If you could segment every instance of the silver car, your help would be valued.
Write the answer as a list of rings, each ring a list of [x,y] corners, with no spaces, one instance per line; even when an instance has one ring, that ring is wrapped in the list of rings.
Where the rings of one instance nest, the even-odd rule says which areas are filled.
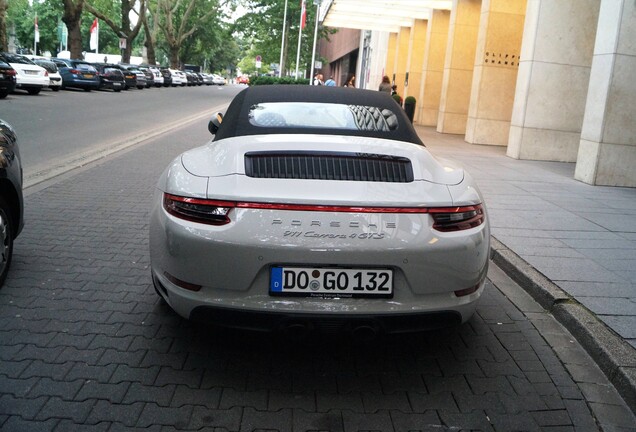
[[[262,330],[281,329],[304,333],[317,328],[352,332],[358,337],[370,337],[379,332],[391,333],[421,330],[465,322],[470,318],[482,293],[487,272],[490,234],[486,208],[477,186],[464,170],[437,161],[421,142],[401,107],[386,93],[347,88],[303,86],[256,86],[238,93],[223,117],[220,113],[208,125],[215,138],[210,143],[179,155],[165,170],[157,183],[150,223],[150,250],[152,277],[157,293],[182,317],[235,327]]]

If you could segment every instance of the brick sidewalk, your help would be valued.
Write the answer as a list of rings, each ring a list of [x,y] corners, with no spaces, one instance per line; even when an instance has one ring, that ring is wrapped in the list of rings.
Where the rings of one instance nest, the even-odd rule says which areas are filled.
[[[370,345],[357,344],[348,339],[323,337],[295,343],[285,339],[212,329],[184,322],[159,302],[150,282],[147,233],[152,191],[159,174],[172,158],[190,145],[176,133],[112,159],[26,196],[27,225],[15,246],[14,266],[0,295],[0,429],[10,431],[102,431],[137,430],[152,431],[187,430],[234,431],[318,431],[501,430],[540,430],[555,426],[565,430],[631,429],[636,423],[628,408],[589,357],[564,329],[495,269],[475,317],[465,326],[421,335],[393,338]]]

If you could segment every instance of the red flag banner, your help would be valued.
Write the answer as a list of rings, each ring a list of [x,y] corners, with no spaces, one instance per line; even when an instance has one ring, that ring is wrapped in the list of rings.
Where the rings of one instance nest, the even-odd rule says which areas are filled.
[[[301,29],[304,29],[306,25],[306,21],[307,13],[305,0],[302,0],[301,3]]]
[[[36,13],[35,17],[34,26],[34,38],[36,43],[39,43],[40,39],[39,29],[38,22],[38,18]]]
[[[97,18],[95,18],[90,28],[90,49],[93,50],[97,50],[98,48],[98,22]]]

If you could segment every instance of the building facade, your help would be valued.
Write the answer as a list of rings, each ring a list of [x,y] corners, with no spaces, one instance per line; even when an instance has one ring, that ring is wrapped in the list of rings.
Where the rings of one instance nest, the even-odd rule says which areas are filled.
[[[507,155],[515,159],[576,162],[575,178],[588,184],[636,187],[636,82],[633,78],[636,67],[636,4],[629,0],[392,0],[323,0],[321,15],[324,25],[340,28],[329,45],[323,42],[321,56],[330,60],[326,73],[339,77],[355,71],[358,88],[377,89],[383,75],[388,75],[402,97],[413,96],[417,99],[414,122],[433,127],[440,133],[463,134],[467,142],[477,145],[507,146]]]

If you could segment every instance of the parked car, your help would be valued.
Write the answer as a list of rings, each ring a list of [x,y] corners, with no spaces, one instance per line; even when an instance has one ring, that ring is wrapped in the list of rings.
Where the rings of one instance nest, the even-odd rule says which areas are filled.
[[[202,75],[203,79],[203,83],[206,85],[213,85],[213,76],[212,74],[204,73]]]
[[[23,212],[24,208],[22,187],[23,181],[23,174],[16,134],[10,125],[0,119],[0,287],[4,284],[12,261],[14,241],[22,230],[24,223]]]
[[[92,64],[83,60],[56,58],[51,59],[58,67],[62,80],[62,89],[69,88],[79,88],[85,91],[97,90],[100,85],[100,79],[97,74],[97,71]]]
[[[146,81],[146,88],[154,87],[155,83],[154,82],[154,75],[152,71],[147,67],[143,66],[138,66],[138,70],[139,70],[145,75]]]
[[[170,72],[172,77],[172,86],[186,86],[187,84],[187,79],[185,73],[181,71],[174,69],[169,69]]]
[[[131,70],[126,66],[119,64],[117,66],[122,72],[124,76],[124,90],[128,90],[128,89],[137,87],[137,75],[134,70]]]
[[[168,87],[172,86],[172,75],[169,68],[161,68],[160,71],[163,78],[163,85],[164,87]]]
[[[16,77],[17,73],[4,58],[0,53],[0,99],[4,98],[15,89],[16,81]]]
[[[197,81],[193,72],[189,71],[183,71],[186,77],[187,86],[193,86],[197,84]]]
[[[140,90],[144,89],[147,85],[147,81],[146,74],[142,71],[141,71],[137,65],[127,64],[119,64],[120,68],[125,72],[125,76],[127,84],[129,79],[130,73],[135,74],[135,87]],[[133,85],[128,85],[129,88]]]
[[[116,92],[120,92],[125,86],[125,81],[123,72],[117,65],[105,63],[93,63],[98,73],[100,80],[100,85],[99,89],[111,89]]]
[[[152,66],[140,65],[140,69],[144,70],[148,70],[152,75],[152,82],[155,87],[162,87],[164,84],[164,79],[159,68]]]
[[[243,75],[236,78],[236,83],[239,84],[249,84],[250,81],[248,76],[244,75]]]
[[[224,118],[219,112],[207,126],[215,136],[212,142],[181,154],[168,166],[157,182],[150,219],[149,240],[152,278],[158,294],[182,317],[236,327],[264,330],[286,329],[300,334],[313,328],[328,328],[366,338],[381,333],[416,331],[466,322],[474,312],[485,285],[490,247],[489,223],[482,195],[469,174],[447,162],[440,164],[422,143],[405,113],[387,93],[339,87],[277,85],[246,88],[233,99]]]
[[[214,85],[225,85],[226,83],[226,79],[220,75],[214,74],[211,76],[213,77],[212,81]]]
[[[26,55],[24,56],[32,60],[35,64],[44,68],[47,70],[50,82],[49,84],[49,88],[54,91],[59,91],[61,87],[62,83],[62,79],[58,69],[57,65],[48,58],[39,56]]]
[[[15,89],[21,89],[26,90],[29,94],[34,95],[39,94],[42,88],[49,86],[50,82],[47,70],[33,63],[31,60],[24,56],[17,54],[5,53],[1,53],[6,62],[16,71],[16,82]]]

